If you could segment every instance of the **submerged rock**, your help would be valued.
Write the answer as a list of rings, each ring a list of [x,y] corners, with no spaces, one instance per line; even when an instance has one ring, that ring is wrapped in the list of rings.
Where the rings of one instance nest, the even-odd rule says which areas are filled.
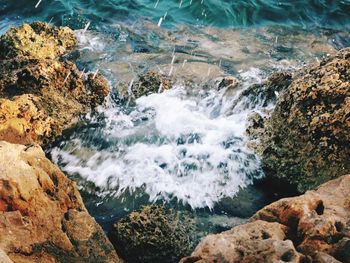
[[[150,71],[139,75],[138,78],[130,83],[120,83],[117,87],[118,96],[121,100],[130,102],[142,96],[146,96],[154,93],[158,93],[170,89],[171,85],[170,79],[166,76],[160,73],[154,71]]]
[[[5,34],[0,37],[0,58],[3,59],[13,58],[19,55],[29,56],[42,59],[56,59],[65,53],[67,49],[76,45],[77,41],[72,30],[67,27],[55,27],[43,22],[34,22],[30,24],[25,24],[17,28],[12,28]]]
[[[0,139],[15,143],[47,143],[60,135],[62,131],[75,123],[80,115],[87,112],[103,102],[109,91],[107,81],[100,75],[93,76],[91,73],[86,79],[83,73],[78,70],[74,63],[67,61],[61,61],[54,59],[65,51],[67,47],[75,43],[74,35],[68,29],[52,27],[42,23],[38,22],[29,25],[24,25],[17,29],[12,29],[1,38],[0,45],[0,50],[12,49],[15,57],[0,60]],[[27,36],[27,31],[22,32],[23,28],[31,29],[43,42],[54,45],[53,51],[48,50],[45,45],[40,43],[27,44],[35,50],[30,50],[25,46],[16,43]],[[8,41],[15,43],[14,46],[9,46]],[[47,56],[45,51],[52,52]],[[18,36],[21,31],[24,35]]]
[[[144,206],[141,210],[133,212],[115,224],[111,233],[111,239],[114,245],[123,258],[129,262],[140,262],[144,263],[151,262],[178,262],[179,259],[189,253],[193,248],[193,244],[195,224],[194,220],[172,210],[166,210],[163,206],[153,205],[148,206]]]
[[[294,77],[292,82],[280,98],[271,116],[265,123],[264,132],[261,138],[262,142],[262,161],[266,171],[273,177],[286,182],[297,187],[298,191],[303,192],[331,179],[350,172],[350,49],[344,49],[334,56],[326,59],[317,65],[302,70]]]
[[[106,237],[102,229],[88,213],[85,208],[75,183],[70,180],[54,165],[46,158],[44,153],[39,146],[29,146],[11,144],[6,142],[0,142],[0,249],[14,262],[121,262],[111,244]],[[7,257],[0,254],[0,259]]]
[[[350,244],[350,208],[349,204],[350,196],[350,175],[346,175],[322,185],[316,190],[308,192],[301,196],[282,199],[267,206],[260,210],[251,218],[250,223],[236,227],[220,234],[207,236],[197,247],[190,257],[182,259],[182,263],[189,262],[350,262],[349,248]]]

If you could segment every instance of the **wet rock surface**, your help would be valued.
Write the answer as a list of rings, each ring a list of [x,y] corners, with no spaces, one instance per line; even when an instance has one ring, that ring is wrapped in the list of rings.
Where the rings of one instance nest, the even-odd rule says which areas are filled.
[[[0,139],[15,143],[48,143],[61,134],[63,130],[73,125],[78,119],[80,115],[87,112],[103,102],[109,91],[107,81],[100,75],[85,77],[83,73],[78,70],[74,63],[67,61],[60,61],[56,58],[64,52],[68,46],[73,45],[76,41],[72,32],[67,28],[55,28],[39,22],[35,22],[30,25],[26,24],[19,28],[12,29],[0,39],[0,50],[8,50],[17,56],[13,57],[5,54],[0,54],[3,58],[0,63]],[[46,44],[36,43],[37,39],[27,40],[32,37],[28,30]],[[46,56],[46,52],[53,52]],[[19,45],[17,41],[22,41]]]
[[[184,259],[180,262],[350,262],[349,247],[350,237],[349,226],[350,208],[349,204],[350,196],[350,175],[346,175],[321,185],[317,190],[307,192],[303,195],[296,197],[282,199],[267,206],[260,210],[251,218],[250,223],[236,227],[230,230],[217,235],[209,235],[200,243],[190,257]]]
[[[133,212],[124,218],[115,223],[111,232],[111,238],[112,242],[122,257],[129,262],[178,262],[179,259],[192,251],[195,235],[195,221],[183,214],[180,214],[172,210],[168,210],[159,205],[142,206],[141,210]]]
[[[39,146],[29,146],[11,144],[6,142],[0,142],[0,248],[13,262],[121,262],[101,228],[89,214],[85,208],[75,183],[70,180],[54,165],[46,158],[44,153]],[[2,257],[6,259],[6,255],[0,255]]]
[[[129,83],[122,82],[117,85],[116,90],[120,99],[129,103],[142,96],[146,96],[154,93],[158,93],[170,89],[171,85],[170,79],[166,76],[162,74],[155,71],[149,71],[138,75],[137,79],[133,80]]]
[[[344,49],[334,56],[328,58],[316,65],[303,69],[296,74],[291,81],[286,82],[287,87],[278,100],[276,107],[269,118],[260,117],[255,114],[251,119],[251,124],[247,131],[251,138],[258,140],[258,144],[254,146],[262,156],[263,165],[269,176],[273,179],[296,187],[299,192],[304,192],[338,176],[350,173],[350,77],[350,49]]]

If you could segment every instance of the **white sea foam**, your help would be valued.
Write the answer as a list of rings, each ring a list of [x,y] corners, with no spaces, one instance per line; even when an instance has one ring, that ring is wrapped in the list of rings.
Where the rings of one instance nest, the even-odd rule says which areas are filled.
[[[172,90],[138,99],[136,108],[130,114],[125,114],[117,107],[111,105],[103,109],[106,122],[104,128],[97,133],[95,137],[108,141],[109,145],[106,149],[98,149],[98,145],[86,145],[86,138],[76,138],[62,146],[52,150],[53,159],[60,163],[65,171],[72,174],[77,173],[84,178],[103,188],[114,189],[117,195],[121,195],[125,191],[133,191],[142,187],[152,201],[160,199],[168,200],[175,197],[179,200],[193,207],[213,207],[214,203],[225,196],[234,196],[240,188],[252,182],[253,177],[262,175],[259,166],[259,162],[255,155],[246,148],[244,139],[245,121],[247,113],[243,111],[239,114],[227,114],[225,105],[224,92],[211,91],[205,95],[201,94],[201,98],[187,98],[185,87],[177,87]]]
[[[84,29],[80,30],[75,30],[75,36],[77,37],[80,49],[82,50],[86,49],[90,51],[101,52],[104,50],[105,46],[105,45],[101,39],[100,36],[94,34]],[[91,25],[88,22],[87,26]]]

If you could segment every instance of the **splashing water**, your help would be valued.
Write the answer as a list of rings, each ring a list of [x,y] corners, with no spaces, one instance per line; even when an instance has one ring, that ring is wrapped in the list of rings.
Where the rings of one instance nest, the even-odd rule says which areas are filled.
[[[222,92],[210,91],[205,94],[201,94],[201,98],[188,97],[184,87],[176,87],[171,90],[160,94],[155,94],[137,99],[137,106],[125,114],[119,107],[111,107],[103,109],[105,119],[107,123],[90,134],[88,140],[78,135],[72,140],[52,150],[53,159],[61,164],[64,170],[70,174],[77,173],[87,180],[93,181],[96,185],[105,189],[113,189],[115,195],[119,196],[127,190],[134,191],[139,188],[143,188],[153,202],[159,199],[168,200],[174,198],[188,204],[193,208],[202,207],[212,207],[215,202],[226,196],[234,196],[240,188],[250,184],[254,178],[262,176],[257,157],[245,147],[244,135],[246,112],[228,115],[225,112],[225,99]],[[99,145],[105,145],[101,150]]]

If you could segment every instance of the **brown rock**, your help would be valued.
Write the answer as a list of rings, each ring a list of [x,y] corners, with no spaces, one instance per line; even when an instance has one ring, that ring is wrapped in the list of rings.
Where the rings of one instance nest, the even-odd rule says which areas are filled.
[[[16,58],[0,60],[0,99],[0,133],[0,140],[5,140],[14,143],[46,143],[51,141],[56,137],[60,135],[63,130],[71,126],[76,122],[80,115],[87,112],[103,102],[109,91],[107,81],[100,75],[93,76],[91,73],[86,79],[73,63],[68,61],[62,62],[50,59],[42,59],[25,56],[17,56]]]
[[[182,262],[340,262],[350,262],[350,188],[350,174],[324,184],[314,191],[309,191],[301,196],[282,199],[258,211],[251,219],[251,223],[239,226],[217,235],[211,235],[205,238],[197,247],[191,257],[182,260]]]
[[[14,262],[122,262],[119,258],[101,228],[88,213],[85,208],[75,183],[70,180],[54,165],[46,158],[44,153],[39,146],[28,146],[11,144],[6,142],[0,142],[0,249]]]
[[[265,124],[265,132],[261,139],[263,148],[262,161],[266,171],[273,177],[286,182],[297,187],[298,191],[304,192],[338,176],[350,173],[350,49],[344,49],[334,56],[326,59],[317,65],[303,69],[294,77],[292,82],[280,98],[270,118]]]

